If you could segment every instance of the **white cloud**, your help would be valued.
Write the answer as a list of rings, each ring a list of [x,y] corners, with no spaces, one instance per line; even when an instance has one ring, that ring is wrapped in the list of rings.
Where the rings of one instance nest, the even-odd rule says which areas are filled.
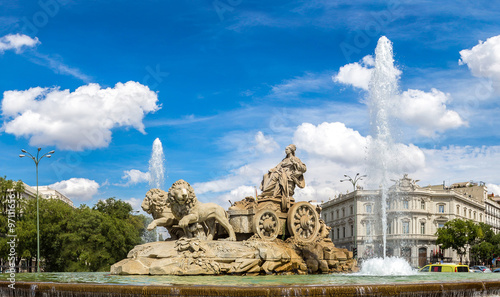
[[[260,180],[264,172],[258,165],[254,164],[248,164],[243,166],[236,169],[232,170],[225,176],[219,179],[207,182],[200,183],[196,183],[192,185],[195,190],[196,194],[215,193],[225,192],[230,191],[242,185],[254,184],[255,185],[260,184]]]
[[[72,76],[83,81],[85,83],[89,83],[93,80],[91,77],[83,73],[78,69],[67,65],[63,63],[61,58],[54,58],[48,55],[41,54],[37,52],[33,52],[33,56],[31,59],[31,61],[39,65],[50,68],[52,70],[56,73],[61,74]]]
[[[102,88],[97,84],[89,84],[80,87],[73,92],[56,88],[45,88],[37,87],[22,91],[5,91],[2,103],[2,113],[5,119],[2,129],[6,132],[15,136],[29,138],[31,146],[54,145],[60,149],[78,151],[97,148],[107,147],[111,141],[112,129],[118,127],[132,127],[145,134],[143,119],[145,115],[159,109],[157,94],[147,87],[137,82],[130,81],[126,83],[118,83],[112,88]]]
[[[467,49],[460,51],[461,59],[459,60],[459,64],[467,64],[468,67],[473,75],[477,77],[481,77],[491,79],[493,86],[498,93],[500,93],[500,35],[498,35],[487,39],[485,42],[479,40],[479,44],[469,50]]]
[[[124,175],[122,177],[123,180],[126,180],[126,183],[122,185],[124,186],[135,185],[135,184],[142,183],[147,183],[151,180],[151,176],[149,172],[143,172],[139,170],[135,169],[130,169],[132,170],[128,170],[124,171]]]
[[[415,178],[423,180],[423,185],[430,184],[440,184],[443,180],[448,184],[473,180],[476,181],[482,181],[488,184],[500,184],[500,179],[498,175],[498,168],[497,164],[500,164],[500,146],[479,147],[467,146],[450,146],[437,149],[423,149],[427,162],[431,166],[427,166],[415,172]]]
[[[138,212],[147,215],[143,210],[142,211],[141,205],[143,201],[143,199],[133,198],[128,198],[130,199],[125,199],[122,201],[129,203],[132,207],[133,211],[140,211]]]
[[[218,197],[218,201],[221,203],[227,203],[229,200],[233,203],[241,200],[248,196],[255,197],[255,188],[251,186],[246,186],[242,185],[234,189],[229,192],[222,195]]]
[[[486,184],[489,193],[493,193],[498,196],[500,196],[500,185],[496,184]]]
[[[401,94],[398,106],[390,106],[392,115],[410,125],[418,127],[418,133],[428,137],[435,137],[437,132],[442,132],[463,126],[467,126],[467,122],[463,120],[457,112],[452,110],[448,110],[446,104],[451,100],[450,95],[442,92],[433,88],[430,93],[418,90],[409,89]],[[350,85],[368,91],[370,79],[373,72],[374,59],[371,55],[363,57],[362,63],[352,63],[341,67],[337,75],[332,78],[334,82]]]
[[[16,53],[20,53],[24,47],[33,47],[40,43],[37,37],[34,38],[34,39],[26,35],[22,34],[10,34],[0,38],[0,53],[2,53],[7,50],[11,50],[12,49],[16,51]]]
[[[60,58],[54,58],[48,55],[41,54],[36,51],[32,51],[32,55],[28,57],[32,62],[50,68],[56,73],[69,75],[81,80],[86,83],[91,82],[91,78],[87,75],[83,74],[79,69],[71,67],[63,63]],[[14,50],[18,53],[22,52],[23,49],[30,47],[34,47],[41,43],[37,37],[33,38],[22,34],[11,34],[1,37],[0,38],[0,54],[7,50]]]
[[[307,123],[300,125],[297,129],[294,135],[294,142],[297,146],[306,151],[320,157],[347,167],[350,167],[362,164],[366,166],[376,167],[375,158],[367,156],[370,151],[376,152],[381,150],[377,147],[379,142],[373,140],[371,136],[364,137],[357,131],[346,127],[343,123],[336,122],[334,123],[323,123],[317,126]],[[421,149],[412,144],[408,145],[397,143],[390,147],[390,160],[387,160],[386,169],[393,173],[411,173],[425,166],[425,155]]]
[[[396,116],[409,124],[417,126],[419,134],[426,136],[435,136],[436,132],[444,132],[445,130],[457,128],[463,126],[467,126],[467,122],[462,119],[456,111],[448,110],[446,104],[450,99],[450,95],[442,92],[433,88],[430,93],[418,90],[409,89],[408,91],[402,93],[400,97],[399,107]]]
[[[71,179],[55,183],[48,186],[62,193],[69,198],[72,199],[83,202],[90,201],[93,197],[97,193],[99,188],[99,184],[93,180],[82,178],[71,178]]]
[[[336,122],[334,123],[325,123],[316,126],[309,123],[304,123],[297,128],[294,135],[293,141],[299,148],[311,153],[331,159],[331,160],[345,164],[353,164],[361,162],[365,159],[368,142],[368,138],[361,136],[358,132],[346,127],[343,123]]]
[[[366,67],[368,66],[373,67],[374,63],[373,56],[369,55],[363,58],[361,63],[351,63],[340,67],[339,72],[334,76],[332,78],[334,82],[349,85],[366,90],[368,90],[373,68]]]
[[[294,134],[293,142],[297,147],[297,156],[307,165],[307,172],[305,173],[306,185],[305,189],[297,189],[294,196],[297,201],[322,200],[326,201],[338,194],[340,190],[344,193],[346,189],[351,189],[349,184],[339,182],[345,174],[354,174],[358,172],[365,173],[369,164],[368,155],[368,148],[372,142],[371,137],[364,137],[357,131],[346,127],[343,123],[337,122],[333,123],[323,123],[317,126],[305,122],[297,128]],[[214,197],[219,201],[238,201],[254,191],[254,186],[260,185],[263,174],[276,165],[284,155],[273,154],[271,155],[263,155],[234,170],[230,171],[214,180],[193,185],[197,194]],[[425,156],[422,150],[414,145],[395,144],[393,157],[389,163],[389,170],[398,174],[415,172],[422,169],[425,165]],[[244,188],[247,192],[243,193]]]
[[[279,146],[273,138],[269,136],[265,136],[260,130],[255,136],[255,143],[256,141],[255,149],[258,151],[266,153],[270,153],[275,151],[275,150],[279,148]]]
[[[295,98],[301,94],[311,92],[323,92],[331,88],[331,82],[329,79],[329,75],[325,74],[306,73],[302,76],[297,76],[292,79],[285,80],[280,84],[272,86],[270,97],[274,97],[282,99],[288,99]]]

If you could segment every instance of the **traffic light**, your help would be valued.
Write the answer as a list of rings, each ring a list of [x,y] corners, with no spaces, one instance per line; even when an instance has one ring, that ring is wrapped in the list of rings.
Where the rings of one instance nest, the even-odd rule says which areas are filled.
[[[353,258],[357,258],[357,249],[355,246],[353,249]]]

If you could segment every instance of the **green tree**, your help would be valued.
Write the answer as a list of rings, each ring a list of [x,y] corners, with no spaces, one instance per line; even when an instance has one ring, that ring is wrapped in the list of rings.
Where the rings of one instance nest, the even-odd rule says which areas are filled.
[[[436,233],[437,237],[436,244],[441,245],[443,249],[451,248],[456,251],[460,258],[461,263],[464,254],[466,254],[466,247],[470,240],[469,235],[474,234],[474,231],[469,229],[471,225],[465,221],[460,219],[455,219],[445,223],[443,227],[438,229]]]
[[[479,230],[480,235],[475,243],[471,248],[470,252],[471,256],[474,261],[489,263],[493,259],[493,255],[500,252],[499,246],[500,240],[500,234],[496,235],[494,233],[490,226],[481,222],[477,225]]]
[[[146,230],[147,218],[142,215],[134,215],[130,204],[113,198],[98,202],[93,208],[83,205],[76,209],[57,199],[40,199],[40,252],[45,271],[108,271],[111,265],[125,258],[130,250],[136,245],[141,243]],[[16,231],[18,243],[16,250],[20,257],[30,259],[36,257],[36,199],[31,199],[22,205],[16,216]],[[6,216],[3,212],[0,216],[0,258],[7,259],[9,249],[5,235],[7,231]],[[13,188],[14,183],[0,178],[0,193],[6,193],[6,188]]]
[[[18,223],[24,211],[25,201],[21,199],[18,193],[22,193],[24,190],[24,184],[20,181],[8,180],[5,176],[0,178],[0,256],[1,262],[5,263],[9,257],[10,247],[8,243],[13,238],[8,236],[10,230],[9,225],[9,218],[15,222],[15,235],[18,236],[19,228]],[[18,255],[24,255],[19,252],[19,248],[15,248]],[[16,265],[18,265],[22,257],[18,257]],[[18,245],[19,243],[19,237],[16,237],[15,239]],[[14,210],[12,213],[11,206],[14,204]],[[11,194],[16,198],[11,199]],[[15,202],[11,203],[12,200]]]
[[[472,245],[471,252],[472,258],[474,261],[488,263],[493,259],[494,249],[495,251],[495,246],[489,242],[485,241],[483,241],[473,246]]]

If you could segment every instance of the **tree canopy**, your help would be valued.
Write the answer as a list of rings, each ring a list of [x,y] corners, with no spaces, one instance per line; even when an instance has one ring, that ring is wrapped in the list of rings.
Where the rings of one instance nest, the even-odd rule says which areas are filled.
[[[475,223],[471,220],[454,219],[445,223],[444,228],[439,228],[436,234],[438,237],[436,243],[441,245],[443,249],[451,248],[457,251],[461,260],[466,253],[468,248],[470,248],[470,255],[473,261],[487,263],[492,260],[495,255],[500,255],[500,234],[495,235],[490,226],[484,223]]]
[[[75,209],[62,201],[54,199],[39,199],[40,225],[40,253],[45,271],[108,271],[111,265],[125,258],[127,254],[134,246],[143,242],[143,238],[148,238],[145,227],[148,219],[142,215],[135,215],[130,204],[114,198],[99,201],[93,208],[84,205]],[[30,199],[26,201],[16,201],[20,208],[16,215],[16,229],[17,243],[16,252],[20,256],[27,259],[36,257],[36,199]],[[8,259],[7,229],[6,224],[2,224],[7,220],[7,215],[4,210],[0,215],[0,259]],[[6,187],[14,188],[15,183],[8,183],[4,177],[0,182],[2,197],[5,197]]]

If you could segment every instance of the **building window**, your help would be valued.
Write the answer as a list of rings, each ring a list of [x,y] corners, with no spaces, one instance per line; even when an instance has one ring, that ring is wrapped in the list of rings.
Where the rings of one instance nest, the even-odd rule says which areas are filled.
[[[425,234],[425,222],[421,222],[420,226],[420,230],[421,234]]]
[[[438,228],[443,228],[444,227],[444,223],[438,223]]]
[[[469,210],[469,218],[473,217],[472,216],[472,210]]]
[[[339,219],[339,210],[336,210],[336,218]]]
[[[445,206],[443,205],[438,205],[438,212],[440,213],[444,213]]]
[[[407,221],[403,222],[402,221],[403,234],[409,234],[409,222]]]
[[[368,236],[372,235],[371,224],[372,223],[367,223],[366,228],[366,235]]]
[[[341,238],[340,237],[340,230],[341,229],[337,228],[337,239]]]
[[[423,200],[421,200],[421,209],[424,210],[425,210],[425,201]]]
[[[476,220],[477,216],[475,210],[473,214],[473,219]]]
[[[403,202],[403,209],[409,209],[409,201],[405,200]]]
[[[350,225],[351,231],[351,236],[354,236],[354,225]]]
[[[353,215],[354,214],[353,210],[353,206],[350,206],[350,214]]]
[[[342,217],[345,217],[345,210],[346,209],[342,208]]]
[[[387,229],[387,234],[390,234],[388,235],[392,234],[392,222],[388,222]]]
[[[371,204],[367,204],[366,207],[366,213],[372,213],[372,205]]]
[[[347,228],[343,227],[343,238],[347,237],[346,236],[346,229]]]
[[[460,207],[461,206],[457,205],[456,214],[459,215],[460,213]]]
[[[467,210],[465,207],[463,211],[463,215],[465,218],[467,214]]]

